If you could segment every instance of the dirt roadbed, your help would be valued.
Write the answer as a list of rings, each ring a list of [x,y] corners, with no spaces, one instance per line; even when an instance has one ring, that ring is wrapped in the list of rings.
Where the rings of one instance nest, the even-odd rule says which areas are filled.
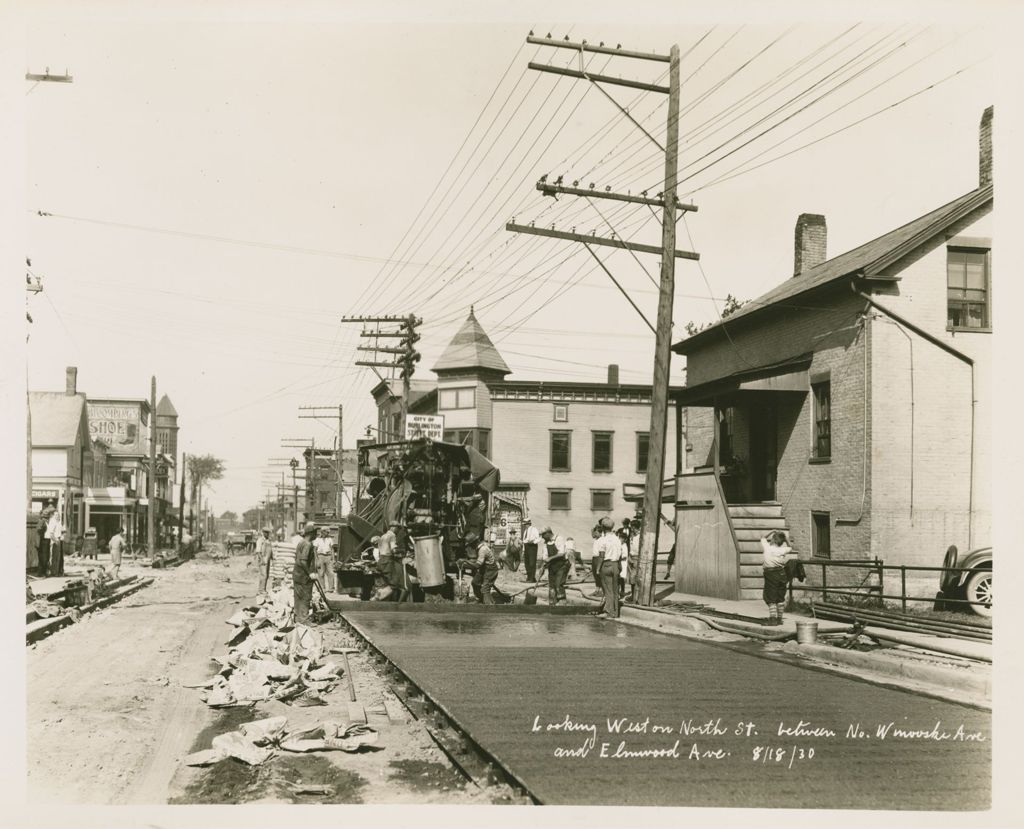
[[[433,741],[426,729],[406,712],[362,653],[349,656],[358,703],[351,707],[345,681],[327,696],[327,705],[303,708],[274,701],[214,710],[201,701],[197,689],[184,687],[217,672],[210,656],[223,653],[232,630],[225,620],[254,597],[255,578],[246,556],[215,560],[201,555],[177,569],[159,571],[152,586],[30,647],[27,653],[28,703],[28,798],[35,804],[397,803],[479,804],[510,802],[511,792],[498,785],[481,789],[465,779]],[[230,758],[208,767],[186,767],[181,760],[193,751],[209,748],[214,736],[235,730],[239,724],[272,716],[285,716],[294,724],[319,720],[350,721],[361,716],[380,733],[378,745],[355,754],[337,751],[275,756],[258,767]],[[347,640],[339,627],[330,623],[321,627],[327,647],[342,646]],[[295,789],[325,787],[322,794],[302,794]]]

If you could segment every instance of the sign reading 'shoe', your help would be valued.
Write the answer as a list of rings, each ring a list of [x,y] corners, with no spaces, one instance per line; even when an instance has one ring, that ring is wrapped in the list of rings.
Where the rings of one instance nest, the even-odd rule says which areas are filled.
[[[105,443],[114,454],[133,454],[142,453],[146,450],[142,445],[141,427],[143,423],[141,404],[100,404],[88,403],[88,412],[91,437]]]

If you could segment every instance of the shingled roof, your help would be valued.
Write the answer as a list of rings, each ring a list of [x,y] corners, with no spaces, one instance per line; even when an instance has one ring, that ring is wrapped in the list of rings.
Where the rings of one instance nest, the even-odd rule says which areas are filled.
[[[992,200],[993,188],[990,184],[972,191],[941,207],[854,249],[842,254],[785,281],[761,296],[747,303],[726,318],[729,325],[733,325],[740,319],[805,293],[854,275],[869,279],[884,281],[894,281],[884,270],[943,230]],[[724,322],[720,321],[674,345],[673,352],[684,354],[722,331]]]
[[[164,394],[157,405],[156,412],[157,416],[176,417],[179,415],[167,394]]]
[[[83,394],[68,395],[63,392],[29,392],[31,420],[31,440],[33,446],[44,447],[69,447],[75,445],[84,414],[85,398]]]
[[[511,371],[476,318],[472,309],[463,325],[450,342],[438,361],[433,367],[433,371],[438,372],[477,368],[509,374]]]

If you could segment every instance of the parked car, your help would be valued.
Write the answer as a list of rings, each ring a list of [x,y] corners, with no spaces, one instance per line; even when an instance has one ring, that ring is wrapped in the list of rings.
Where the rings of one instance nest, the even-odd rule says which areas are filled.
[[[971,550],[960,558],[954,545],[947,551],[943,566],[953,572],[943,572],[940,584],[942,598],[965,600],[972,603],[968,605],[953,603],[950,607],[959,609],[968,608],[976,614],[987,617],[992,617],[992,547],[984,547]]]

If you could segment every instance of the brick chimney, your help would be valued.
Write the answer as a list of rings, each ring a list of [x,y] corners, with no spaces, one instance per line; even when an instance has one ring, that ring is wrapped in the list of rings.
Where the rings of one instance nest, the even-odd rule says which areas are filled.
[[[804,214],[799,215],[796,225],[795,236],[794,277],[826,261],[827,239],[827,230],[825,216],[818,214]]]
[[[985,109],[981,118],[979,132],[979,186],[983,187],[993,183],[993,160],[992,135],[993,105]]]
[[[609,364],[607,374],[609,386],[619,386],[619,366],[616,364]]]
[[[70,366],[66,368],[66,396],[73,396],[77,394],[77,367]]]

